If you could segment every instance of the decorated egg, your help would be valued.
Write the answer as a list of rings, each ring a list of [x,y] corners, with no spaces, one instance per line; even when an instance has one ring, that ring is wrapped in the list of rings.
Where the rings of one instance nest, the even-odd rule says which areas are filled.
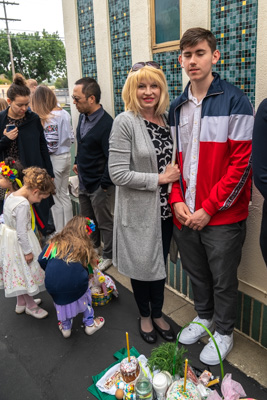
[[[125,385],[123,381],[119,380],[117,380],[115,384],[117,389],[124,389],[124,385]]]
[[[134,385],[130,384],[126,384],[125,387],[125,393],[134,393]]]
[[[121,389],[117,389],[115,393],[115,395],[116,399],[121,400],[123,399],[124,395],[124,391]]]

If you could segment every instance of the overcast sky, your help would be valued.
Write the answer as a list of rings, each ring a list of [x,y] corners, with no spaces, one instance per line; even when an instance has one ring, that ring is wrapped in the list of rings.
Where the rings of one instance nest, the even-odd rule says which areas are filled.
[[[15,33],[23,32],[30,33],[38,31],[40,32],[44,29],[50,33],[58,32],[60,37],[64,39],[63,17],[62,10],[62,0],[4,0],[13,3],[17,3],[20,5],[6,5],[7,18],[19,19],[22,21],[8,21],[9,28],[10,32]],[[0,3],[0,18],[4,18],[4,13],[3,4]],[[6,29],[5,21],[0,20],[0,29]]]

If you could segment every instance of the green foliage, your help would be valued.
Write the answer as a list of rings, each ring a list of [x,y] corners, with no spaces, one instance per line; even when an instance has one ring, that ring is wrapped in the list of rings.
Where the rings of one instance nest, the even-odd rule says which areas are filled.
[[[9,79],[3,78],[0,77],[0,84],[3,85],[5,84],[10,85],[12,83]]]
[[[157,369],[161,371],[168,371],[173,376],[173,370],[174,356],[176,353],[175,370],[175,374],[179,374],[180,376],[184,376],[184,355],[187,351],[183,346],[178,348],[175,343],[166,342],[157,347],[152,350],[151,355],[148,359],[148,366],[152,371]]]
[[[54,84],[56,89],[67,88],[68,88],[68,81],[66,77],[61,77],[57,78]]]
[[[60,39],[58,33],[49,34],[44,29],[40,35],[38,31],[32,34],[22,33],[12,34],[11,39],[15,69],[15,72],[19,72],[27,79],[29,78],[36,79],[39,83],[46,79],[50,82],[53,76],[57,77],[62,76],[66,76],[66,61],[65,48],[63,43]],[[12,80],[12,75],[10,57],[7,39],[7,35],[5,31],[1,29],[0,34],[0,74],[5,74],[8,78]]]

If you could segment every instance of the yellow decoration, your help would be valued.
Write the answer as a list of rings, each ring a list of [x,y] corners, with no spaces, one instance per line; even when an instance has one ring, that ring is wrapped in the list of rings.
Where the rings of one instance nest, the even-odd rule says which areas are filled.
[[[221,8],[221,11],[225,11],[225,7],[223,5]]]
[[[221,60],[221,64],[224,64],[224,60]]]
[[[125,32],[125,36],[127,36],[127,32]]]
[[[241,58],[241,62],[245,62],[245,58]]]
[[[81,14],[82,13],[85,11],[81,10]]]
[[[245,6],[246,4],[246,0],[242,2],[242,5]]]
[[[224,33],[221,33],[221,38],[224,38]]]
[[[242,34],[245,34],[246,33],[246,29],[243,29],[242,32]]]
[[[244,89],[244,85],[241,85],[241,89],[243,90]]]
[[[114,16],[114,20],[116,20],[116,16]]]

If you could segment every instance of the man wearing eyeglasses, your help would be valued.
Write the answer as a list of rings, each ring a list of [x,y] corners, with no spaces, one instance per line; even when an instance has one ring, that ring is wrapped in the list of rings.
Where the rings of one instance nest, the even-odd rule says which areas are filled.
[[[73,171],[79,176],[79,193],[80,211],[81,215],[93,219],[96,225],[96,231],[91,235],[96,248],[100,248],[102,239],[104,245],[103,250],[103,258],[98,267],[102,271],[106,270],[112,263],[113,218],[111,212],[111,205],[113,204],[115,189],[113,184],[110,179],[108,169],[108,159],[109,137],[113,121],[112,117],[105,111],[100,103],[101,91],[97,82],[93,78],[85,77],[75,82],[72,98],[75,105],[80,114],[77,130],[77,153],[74,164]]]

